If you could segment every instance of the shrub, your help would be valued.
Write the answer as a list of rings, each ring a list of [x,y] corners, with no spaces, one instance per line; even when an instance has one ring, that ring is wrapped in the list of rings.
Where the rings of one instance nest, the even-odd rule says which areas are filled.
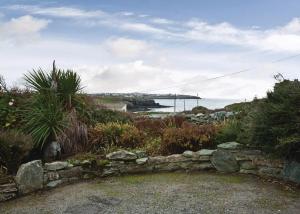
[[[31,150],[32,150],[33,142],[31,137],[22,133],[18,131],[13,130],[10,130],[6,131],[0,131],[0,166],[2,165],[3,166],[7,169],[9,173],[15,173],[21,164],[26,161],[29,157]]]
[[[127,113],[122,112],[114,111],[107,109],[98,109],[96,110],[92,110],[91,115],[92,124],[94,125],[98,123],[119,122],[122,123],[128,123],[132,122],[132,120],[131,116]]]
[[[208,148],[213,146],[213,140],[216,134],[217,128],[212,125],[197,125],[189,123],[184,123],[181,128],[166,128],[163,134],[161,148],[161,153],[165,155],[184,152],[185,150],[189,150],[196,151],[203,148]]]
[[[134,125],[142,132],[145,134],[145,137],[158,137],[162,135],[163,134],[163,130],[167,127],[166,123],[162,120],[161,119],[143,118],[139,118],[134,121]]]
[[[266,152],[293,159],[298,157],[300,159],[300,117],[299,108],[300,110],[300,83],[297,79],[293,81],[285,80],[275,84],[274,90],[272,92],[268,92],[267,98],[257,102],[255,106],[243,122],[242,132],[239,138],[246,143],[262,148]]]
[[[92,127],[89,131],[89,138],[91,149],[91,150],[96,152],[103,151],[109,147],[128,148],[135,148],[141,145],[143,140],[141,136],[140,131],[134,126],[130,124],[124,124],[116,122],[110,122],[106,124],[97,124],[93,129]]]
[[[221,125],[220,124],[220,128],[217,134],[216,133],[215,142],[218,144],[226,142],[235,141],[237,141],[239,134],[241,130],[241,124],[240,120],[234,119],[230,119],[232,120],[227,120],[225,124]]]
[[[148,155],[152,156],[161,155],[161,144],[162,142],[161,137],[155,137],[153,138],[149,138],[145,139],[145,142],[141,149],[141,150],[145,151]]]

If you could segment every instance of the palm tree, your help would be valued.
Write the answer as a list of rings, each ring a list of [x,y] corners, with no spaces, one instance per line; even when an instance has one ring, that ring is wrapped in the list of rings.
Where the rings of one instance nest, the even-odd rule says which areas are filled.
[[[68,114],[77,110],[75,109],[80,106],[80,100],[78,97],[78,93],[82,90],[80,77],[74,72],[70,70],[65,71],[58,69],[57,71],[54,60],[52,72],[48,73],[44,72],[42,69],[34,70],[25,76],[26,85],[35,92],[33,98],[32,105],[28,108],[27,112],[25,129],[31,134],[35,142],[36,147],[43,149],[45,144],[57,140],[58,137],[68,125]]]

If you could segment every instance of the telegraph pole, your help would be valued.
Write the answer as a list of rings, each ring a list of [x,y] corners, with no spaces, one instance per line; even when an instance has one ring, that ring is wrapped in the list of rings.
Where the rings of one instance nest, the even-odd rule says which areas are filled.
[[[174,113],[176,113],[176,95],[175,93],[174,100]]]
[[[185,99],[183,100],[184,102],[184,111],[186,111]]]
[[[197,95],[197,108],[199,105],[199,101],[198,92]]]

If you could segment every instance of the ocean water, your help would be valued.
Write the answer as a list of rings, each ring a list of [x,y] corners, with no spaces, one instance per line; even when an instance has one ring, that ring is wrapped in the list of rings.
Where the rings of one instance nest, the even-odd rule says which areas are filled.
[[[215,99],[204,98],[200,99],[176,99],[176,112],[181,112],[185,110],[191,110],[198,105],[203,106],[209,109],[213,109],[222,108],[226,106],[227,105],[239,102],[241,102],[244,100],[228,99]],[[174,112],[174,99],[155,99],[155,102],[166,106],[171,106],[173,107],[163,108],[157,108],[151,109],[151,112]]]

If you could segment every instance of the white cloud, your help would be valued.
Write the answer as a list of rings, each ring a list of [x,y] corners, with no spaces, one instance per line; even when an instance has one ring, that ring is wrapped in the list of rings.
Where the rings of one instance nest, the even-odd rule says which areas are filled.
[[[4,42],[15,43],[22,43],[34,40],[38,38],[40,31],[47,27],[47,26],[50,22],[50,20],[34,18],[34,17],[27,15],[26,16],[22,16],[18,18],[12,18],[10,21],[6,22],[0,22],[0,37],[2,41],[0,41],[0,44]]]
[[[162,18],[155,18],[151,19],[151,22],[157,24],[173,24],[174,22],[174,21]]]
[[[124,38],[120,37],[122,38],[109,39],[106,43],[108,49],[114,56],[126,58],[140,57],[144,55],[148,52],[150,51],[150,46],[145,42],[141,40],[137,40],[126,38]]]
[[[34,14],[51,16],[55,17],[74,18],[92,18],[101,17],[107,15],[106,13],[100,10],[87,11],[85,10],[69,7],[43,7],[28,5],[13,5],[5,7],[8,9],[15,10],[20,10],[28,12],[26,13]]]
[[[240,29],[230,24],[225,22],[212,25],[205,22],[194,20],[187,22],[186,26],[190,28],[189,30],[185,32],[182,36],[186,39],[205,42],[226,44],[258,49],[265,50],[269,50],[277,52],[283,51],[292,52],[300,51],[300,18],[295,18],[285,26],[277,27],[272,29],[262,30],[255,29],[251,28],[249,29]]]
[[[134,31],[139,32],[149,33],[156,34],[158,35],[168,33],[165,30],[151,26],[147,24],[141,23],[134,23],[126,22],[117,27],[119,27],[124,30]]]
[[[224,22],[212,24],[196,19],[192,19],[189,21],[182,21],[180,22],[159,17],[153,18],[146,16],[136,15],[130,11],[115,13],[110,13],[99,10],[86,10],[70,7],[43,7],[23,5],[11,5],[4,8],[14,10],[21,10],[31,14],[34,14],[64,18],[72,18],[82,20],[77,23],[92,27],[102,26],[114,28],[124,31],[147,34],[157,39],[163,39],[175,41],[188,41],[200,43],[206,43],[223,44],[240,47],[264,50],[268,50],[276,52],[295,52],[300,51],[300,18],[293,18],[290,22],[283,26],[279,26],[268,29],[257,28],[252,26],[245,28],[240,28],[229,23]],[[154,24],[154,26],[148,23]]]

